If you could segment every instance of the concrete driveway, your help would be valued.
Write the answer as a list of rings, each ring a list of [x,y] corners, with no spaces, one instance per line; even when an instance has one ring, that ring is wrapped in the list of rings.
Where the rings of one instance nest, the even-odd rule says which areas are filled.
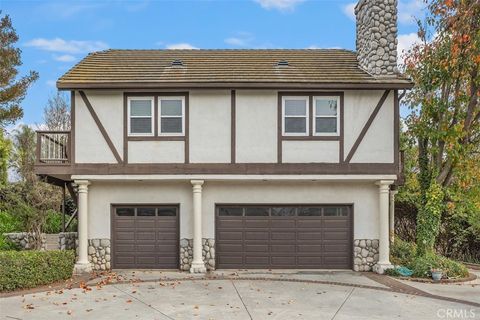
[[[95,280],[80,288],[44,292],[4,298],[0,299],[0,315],[5,319],[201,319],[393,319],[480,319],[480,309],[475,302],[456,302],[415,295],[401,293],[360,273],[346,272],[280,272],[216,272],[205,278],[195,277],[185,273],[152,271],[120,272],[113,274],[105,274],[103,279]],[[480,295],[480,287],[470,285],[467,293]],[[457,292],[457,299],[462,298],[463,294]]]

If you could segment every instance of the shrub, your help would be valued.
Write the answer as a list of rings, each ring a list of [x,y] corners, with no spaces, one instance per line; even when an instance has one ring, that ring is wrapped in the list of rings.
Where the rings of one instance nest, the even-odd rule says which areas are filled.
[[[0,250],[17,250],[20,248],[3,236],[4,233],[16,232],[21,230],[22,226],[21,221],[14,216],[4,211],[0,211]]]
[[[57,212],[53,210],[49,210],[48,209],[45,223],[42,228],[43,233],[52,234],[58,233],[62,231],[62,214]],[[68,217],[66,217],[66,220],[68,220]]]
[[[396,265],[401,265],[405,266],[410,264],[411,261],[415,258],[416,254],[416,245],[413,243],[404,241],[399,238],[395,238],[395,240],[391,248],[391,262]]]
[[[46,284],[52,283],[56,281],[69,279],[71,277],[75,261],[75,254],[72,249],[71,251],[0,251],[0,291],[9,291],[24,288],[30,288]]]

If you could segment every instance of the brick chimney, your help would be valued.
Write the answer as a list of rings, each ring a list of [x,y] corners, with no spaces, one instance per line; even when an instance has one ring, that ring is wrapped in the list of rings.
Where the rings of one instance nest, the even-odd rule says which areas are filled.
[[[360,67],[374,76],[379,77],[394,77],[398,73],[397,64],[397,0],[360,0],[355,7],[356,23],[356,45],[357,57]]]

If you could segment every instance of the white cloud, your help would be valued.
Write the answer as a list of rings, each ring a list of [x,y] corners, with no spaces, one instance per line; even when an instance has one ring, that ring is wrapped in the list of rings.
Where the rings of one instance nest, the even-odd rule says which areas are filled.
[[[275,9],[283,12],[292,11],[294,10],[295,6],[305,1],[306,0],[253,0],[258,3],[264,8],[269,10],[271,9]]]
[[[411,24],[415,23],[415,17],[419,17],[422,13],[425,7],[424,0],[402,0],[398,2],[398,22],[401,24]],[[354,10],[357,2],[353,2],[342,6],[342,10],[345,15],[352,20],[356,21],[355,13]]]
[[[357,3],[355,2],[347,4],[342,7],[342,10],[346,16],[350,18],[351,20],[356,21],[355,10],[354,10]]]
[[[36,48],[42,50],[56,52],[75,54],[76,53],[86,53],[96,51],[104,50],[108,48],[107,44],[101,41],[88,41],[66,40],[59,38],[49,39],[41,38],[37,38],[30,41],[25,44],[27,46]]]
[[[423,0],[410,0],[408,1],[399,1],[398,8],[398,19],[399,23],[406,24],[415,24],[415,17],[419,17],[422,13],[423,9],[425,8],[425,4]]]
[[[400,61],[403,54],[405,53],[416,44],[420,44],[420,40],[417,34],[418,33],[413,32],[413,33],[399,35],[398,38],[398,44],[397,49],[399,60]]]
[[[56,88],[56,81],[54,80],[48,80],[47,79],[46,84],[51,87]]]
[[[71,62],[76,60],[76,57],[75,57],[71,55],[65,54],[66,55],[54,56],[54,60],[62,62]]]
[[[254,39],[253,35],[247,32],[238,32],[236,36],[227,38],[223,41],[227,44],[233,46],[242,47],[246,47],[251,46],[251,44]]]
[[[167,44],[166,47],[168,49],[192,49],[190,50],[196,49],[200,49],[188,43],[177,43],[175,44]]]

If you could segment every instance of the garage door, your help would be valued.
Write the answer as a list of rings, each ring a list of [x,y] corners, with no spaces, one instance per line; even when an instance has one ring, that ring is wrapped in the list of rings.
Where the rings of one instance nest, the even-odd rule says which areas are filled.
[[[114,206],[112,209],[112,255],[114,268],[135,268],[174,269],[178,268],[179,262],[178,206],[150,206]]]
[[[353,256],[353,240],[352,236],[353,218],[352,208],[348,205],[330,206],[290,206],[280,205],[276,206],[238,205],[234,206],[218,206],[216,212],[216,256],[218,268],[316,268],[351,269]]]

